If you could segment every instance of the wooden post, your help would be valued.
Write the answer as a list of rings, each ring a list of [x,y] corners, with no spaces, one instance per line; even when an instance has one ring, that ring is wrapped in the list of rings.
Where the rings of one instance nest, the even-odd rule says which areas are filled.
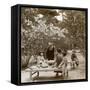
[[[30,79],[32,82],[32,71],[30,71]]]

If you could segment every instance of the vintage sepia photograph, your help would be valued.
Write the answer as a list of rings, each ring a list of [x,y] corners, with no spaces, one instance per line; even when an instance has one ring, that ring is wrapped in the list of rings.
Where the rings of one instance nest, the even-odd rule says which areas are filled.
[[[38,82],[52,81],[77,80],[82,80],[86,79],[86,67],[87,69],[86,62],[86,51],[87,53],[86,44],[86,35],[87,37],[86,31],[87,33],[86,24],[86,11],[82,9],[69,9],[57,8],[59,9],[53,8],[47,8],[25,7],[21,7],[21,73],[21,83]]]

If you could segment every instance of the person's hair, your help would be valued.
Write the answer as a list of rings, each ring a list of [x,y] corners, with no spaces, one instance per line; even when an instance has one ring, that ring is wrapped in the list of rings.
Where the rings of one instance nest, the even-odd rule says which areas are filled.
[[[68,54],[65,52],[64,51],[63,56],[66,56]]]
[[[58,53],[61,53],[62,51],[59,47],[57,50]]]

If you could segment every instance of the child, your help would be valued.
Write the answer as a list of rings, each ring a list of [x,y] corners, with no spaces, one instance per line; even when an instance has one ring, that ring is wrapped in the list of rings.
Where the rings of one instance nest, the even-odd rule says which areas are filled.
[[[32,55],[29,60],[28,67],[29,67],[36,64],[37,62],[36,57],[35,59],[35,55]]]
[[[68,64],[67,57],[67,53],[65,51],[63,54],[63,59],[59,66],[59,69],[60,67],[62,71],[62,75],[67,76],[68,76],[68,72],[67,65]]]
[[[42,51],[41,53],[40,51],[39,56],[37,56],[37,63],[40,64],[45,61],[44,56]]]
[[[72,68],[75,68],[75,64],[77,67],[79,64],[79,62],[75,51],[72,51],[71,59],[72,61]]]

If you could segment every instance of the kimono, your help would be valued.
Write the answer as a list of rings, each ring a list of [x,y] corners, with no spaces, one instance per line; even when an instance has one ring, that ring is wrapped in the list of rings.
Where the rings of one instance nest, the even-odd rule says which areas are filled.
[[[49,60],[54,60],[54,55],[55,49],[54,45],[52,48],[51,46],[47,48],[46,54],[46,58]]]
[[[67,69],[67,58],[66,57],[62,57],[62,60],[60,61],[59,62],[57,68],[59,69],[55,71],[53,71],[57,73],[62,73],[62,75],[66,75],[68,71],[68,69]],[[59,60],[60,60],[60,59]]]

